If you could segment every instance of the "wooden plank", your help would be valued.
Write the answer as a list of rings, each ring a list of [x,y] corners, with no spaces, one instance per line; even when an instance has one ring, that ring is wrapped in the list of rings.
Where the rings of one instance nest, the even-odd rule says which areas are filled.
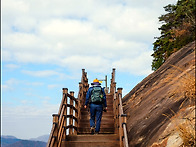
[[[69,119],[69,125],[72,125],[73,127],[73,117],[71,117]],[[73,116],[73,107],[70,107],[70,113],[68,113],[72,116]],[[73,129],[71,128],[69,128],[69,134],[72,135],[73,133]],[[70,105],[74,106],[73,105],[73,99],[70,98]],[[73,92],[71,92],[71,96],[73,96]]]

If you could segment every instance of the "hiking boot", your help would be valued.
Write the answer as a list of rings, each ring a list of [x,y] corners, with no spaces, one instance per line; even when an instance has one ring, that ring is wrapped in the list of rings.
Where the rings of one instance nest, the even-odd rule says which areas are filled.
[[[98,135],[99,133],[100,132],[95,132],[95,135]]]
[[[91,134],[94,134],[95,133],[95,129],[96,128],[92,127],[90,129]]]

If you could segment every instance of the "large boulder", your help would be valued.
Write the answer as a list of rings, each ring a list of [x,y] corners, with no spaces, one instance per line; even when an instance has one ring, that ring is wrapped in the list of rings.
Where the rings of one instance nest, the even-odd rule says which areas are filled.
[[[142,81],[126,95],[124,96],[123,101],[123,107],[124,111],[127,115],[127,127],[129,143],[129,146],[139,147],[158,146],[179,146],[192,143],[192,139],[195,138],[195,134],[193,132],[193,136],[190,135],[194,129],[195,119],[195,75],[195,42],[192,42],[170,56],[164,64],[157,70],[151,74]],[[187,136],[183,136],[184,132],[182,131],[188,131]]]

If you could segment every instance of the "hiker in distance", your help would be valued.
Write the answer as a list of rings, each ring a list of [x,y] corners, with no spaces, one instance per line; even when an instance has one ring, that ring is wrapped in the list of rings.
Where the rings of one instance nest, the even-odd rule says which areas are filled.
[[[92,87],[89,88],[87,92],[86,99],[85,103],[84,108],[87,108],[88,103],[89,104],[90,112],[90,130],[91,134],[98,134],[100,130],[101,121],[102,117],[102,114],[103,110],[107,111],[106,95],[104,90],[105,89],[101,87],[98,79],[93,80],[93,83],[91,83]],[[96,118],[96,129],[95,126],[95,116]]]

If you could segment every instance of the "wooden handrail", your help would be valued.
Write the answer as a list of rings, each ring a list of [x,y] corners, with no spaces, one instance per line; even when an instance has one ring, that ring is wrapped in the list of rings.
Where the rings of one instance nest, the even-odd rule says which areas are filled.
[[[123,141],[123,145],[122,145],[119,146],[128,147],[128,140],[127,136],[126,123],[126,119],[127,115],[123,113],[122,100],[122,88],[117,90],[120,92],[118,92],[119,102],[119,115],[120,117],[119,122],[120,126],[120,130],[122,130],[122,134],[118,134],[120,135],[120,140],[121,138],[120,144],[122,144]]]
[[[110,94],[114,95],[113,96],[113,103],[114,117],[114,121],[115,133],[119,135],[120,145],[120,147],[128,147],[127,128],[126,130],[126,117],[127,115],[123,113],[122,100],[122,88],[118,88],[116,93],[116,89],[115,74],[115,69],[113,69],[111,82],[110,87]]]
[[[62,141],[66,141],[67,135],[77,135],[78,131],[78,127],[80,127],[81,113],[81,109],[83,108],[86,96],[89,86],[88,81],[87,74],[83,68],[82,70],[82,76],[80,84],[79,82],[79,87],[78,98],[74,98],[74,92],[72,91],[68,94],[68,88],[63,88],[63,95],[58,114],[53,114],[53,123],[51,132],[49,138],[48,142],[47,147],[61,147],[62,145]],[[120,142],[120,147],[128,147],[128,143],[126,125],[126,114],[123,113],[122,100],[122,88],[118,88],[116,93],[115,71],[115,69],[113,69],[112,73],[112,77],[110,87],[110,93],[113,97],[113,103],[114,121],[115,134],[118,134]]]
[[[65,140],[66,138],[66,132],[67,128],[69,130],[69,134],[77,134],[77,130],[78,114],[77,115],[78,111],[79,110],[75,107],[78,105],[78,98],[77,100],[74,96],[74,92],[70,92],[70,94],[66,93],[68,92],[68,89],[67,88],[63,88],[63,96],[61,104],[59,109],[59,113],[53,115],[53,121],[54,125],[53,125],[49,139],[47,146],[47,147],[51,147],[56,146],[60,147],[61,145],[62,140]],[[69,113],[68,115],[67,108],[68,106],[70,110]],[[68,117],[69,119],[69,125],[67,125],[68,121]],[[75,102],[75,106],[74,104],[73,102]],[[73,123],[74,121],[75,123],[75,124]],[[75,113],[72,112],[74,111]],[[69,97],[69,101],[68,100]],[[69,104],[67,103],[69,102]]]
[[[82,76],[80,84],[79,82],[79,87],[78,98],[76,98],[74,97],[74,93],[72,90],[69,95],[68,90],[68,88],[63,88],[63,95],[61,103],[59,109],[58,114],[53,114],[53,124],[52,128],[47,145],[47,147],[60,147],[62,142],[62,140],[66,140],[66,136],[69,134],[70,135],[76,135],[78,130],[79,119],[81,114],[80,115],[82,106],[83,107],[87,91],[89,86],[88,81],[87,74],[83,68],[82,71]],[[69,112],[67,111],[68,109],[66,108],[69,108]],[[69,118],[69,122],[68,120]]]

